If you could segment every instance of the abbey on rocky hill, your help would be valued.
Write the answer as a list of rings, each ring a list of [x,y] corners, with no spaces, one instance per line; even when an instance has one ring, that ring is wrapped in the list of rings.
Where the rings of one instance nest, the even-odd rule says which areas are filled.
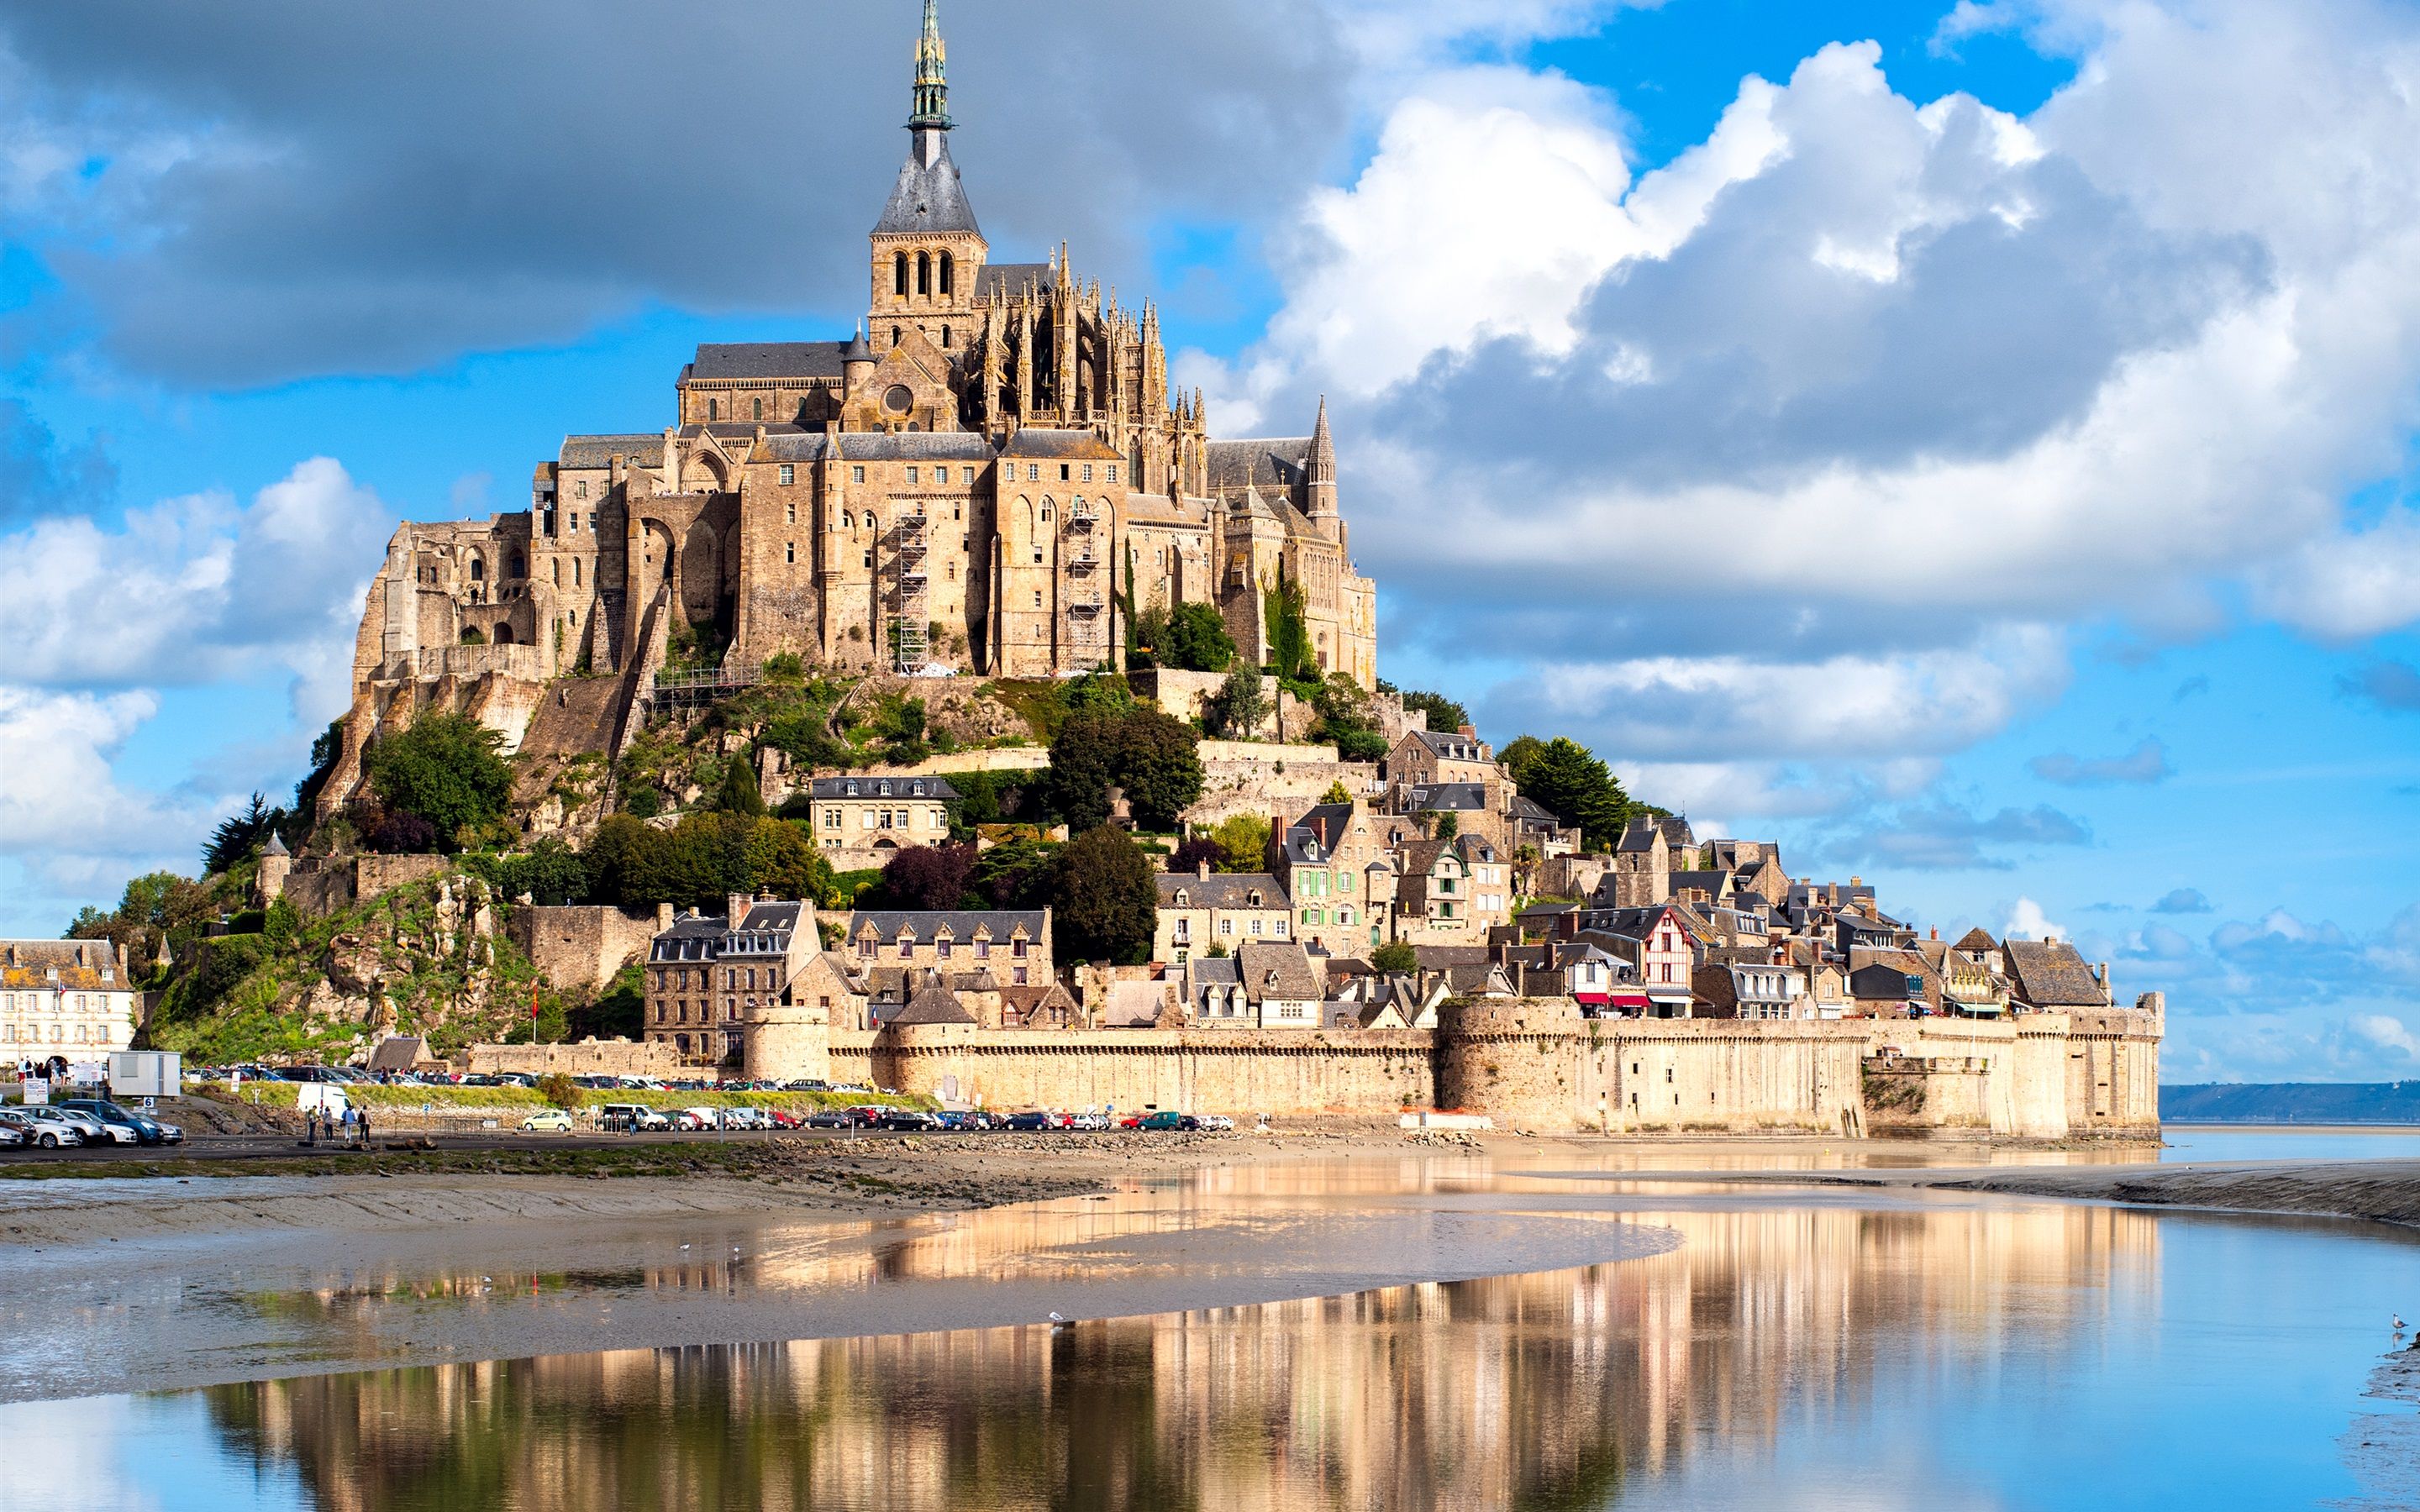
[[[409,707],[442,700],[513,728],[512,711],[485,705],[535,703],[530,686],[582,670],[643,687],[668,656],[751,669],[782,653],[845,671],[918,671],[937,664],[986,676],[1057,676],[1122,662],[1127,612],[1215,604],[1246,659],[1268,661],[1271,596],[1299,589],[1306,642],[1323,671],[1375,686],[1374,588],[1351,564],[1324,405],[1309,437],[1212,441],[1201,394],[1171,393],[1156,310],[1128,311],[1076,275],[1063,249],[1042,263],[994,263],[950,151],[943,43],[931,0],[917,50],[908,157],[871,236],[869,316],[850,340],[702,346],[675,383],[675,423],[655,433],[573,436],[535,472],[529,512],[398,529],[369,595],[355,658],[356,743],[414,689]]]

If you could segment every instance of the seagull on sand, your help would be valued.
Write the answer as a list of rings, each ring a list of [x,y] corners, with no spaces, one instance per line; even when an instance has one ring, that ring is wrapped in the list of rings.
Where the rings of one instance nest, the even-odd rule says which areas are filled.
[[[2392,1321],[2394,1330],[2398,1333],[2403,1332],[2407,1326],[2404,1320],[2397,1314],[2393,1316]]]

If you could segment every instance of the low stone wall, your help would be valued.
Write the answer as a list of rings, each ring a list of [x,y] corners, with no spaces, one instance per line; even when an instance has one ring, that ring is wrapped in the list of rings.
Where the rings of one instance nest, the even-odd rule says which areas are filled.
[[[592,1039],[566,1044],[473,1044],[455,1061],[459,1070],[481,1073],[514,1072],[535,1075],[561,1073],[572,1075],[647,1075],[669,1078],[683,1071],[681,1058],[670,1043],[648,1043],[618,1039],[600,1041]]]
[[[562,991],[587,992],[601,986],[632,959],[644,956],[659,926],[655,913],[635,914],[606,906],[548,906],[521,904],[510,909],[506,933],[546,980]]]
[[[297,862],[284,883],[282,895],[307,918],[322,917],[398,887],[442,874],[449,866],[442,856],[365,855],[338,859],[305,858]]]

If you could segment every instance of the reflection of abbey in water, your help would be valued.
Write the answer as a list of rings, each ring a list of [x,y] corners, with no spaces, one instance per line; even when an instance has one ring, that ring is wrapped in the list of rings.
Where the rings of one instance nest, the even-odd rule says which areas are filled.
[[[1640,1213],[1686,1238],[1668,1254],[1576,1271],[1392,1288],[1358,1295],[1085,1324],[1066,1334],[1014,1329],[551,1358],[227,1386],[208,1393],[219,1433],[297,1466],[323,1509],[506,1504],[539,1512],[653,1504],[673,1487],[702,1506],[987,1507],[1608,1506],[1624,1489],[1776,1456],[1790,1436],[1914,1399],[1945,1372],[1992,1374],[2012,1350],[2039,1359],[2096,1349],[2109,1317],[2149,1310],[2159,1273],[2158,1219],[2082,1206],[1886,1212],[1830,1207]],[[895,1258],[907,1274],[967,1274],[977,1255],[941,1235]]]
[[[1264,600],[1283,583],[1301,587],[1309,643],[1322,668],[1375,686],[1374,589],[1352,568],[1325,409],[1308,437],[1212,441],[1202,398],[1172,390],[1156,311],[1125,309],[1056,251],[1044,262],[995,262],[952,155],[942,39],[930,3],[917,56],[909,153],[871,236],[869,313],[849,340],[702,346],[675,383],[675,417],[660,432],[572,436],[535,474],[530,513],[399,529],[371,593],[356,654],[356,690],[503,679],[461,701],[527,701],[531,686],[575,671],[652,673],[671,643],[728,647],[725,666],[753,668],[780,653],[837,669],[914,671],[935,662],[988,675],[1043,676],[1088,670],[1122,655],[1124,608],[1214,604],[1250,666],[1267,661]]]

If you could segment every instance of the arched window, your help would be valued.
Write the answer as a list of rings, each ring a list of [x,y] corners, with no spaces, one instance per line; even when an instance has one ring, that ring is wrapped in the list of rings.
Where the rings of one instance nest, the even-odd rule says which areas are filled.
[[[908,274],[908,258],[903,251],[894,255],[894,296],[904,297],[909,292]]]
[[[582,571],[581,560],[574,558],[573,563],[573,584],[576,588],[582,585]]]
[[[554,586],[558,587],[562,586],[562,563],[560,559],[556,559],[552,563],[552,579]]]
[[[932,269],[930,255],[921,251],[917,255],[916,291],[921,297],[932,293]]]
[[[1043,522],[1047,523],[1050,521],[1052,517],[1052,505],[1047,498],[1042,505],[1040,517]]]
[[[944,349],[951,349],[954,344],[954,332],[951,327],[944,325],[942,329],[941,345]]]
[[[496,627],[494,640],[496,644],[506,645],[515,643],[515,635],[510,624],[499,623]]]
[[[483,559],[473,554],[470,560],[470,577],[474,581],[482,581],[485,578],[485,567]]]
[[[895,324],[891,333],[892,346],[895,347],[900,345],[903,338],[903,328]]]
[[[715,422],[720,420],[720,409],[719,399],[709,399],[709,422]]]
[[[764,401],[760,396],[752,400],[753,409],[752,417],[755,421],[761,422],[764,417]]]
[[[954,256],[949,251],[943,251],[939,255],[939,292],[946,297],[954,292]]]
[[[514,550],[509,559],[509,577],[516,580],[527,577],[525,557],[520,550]]]

